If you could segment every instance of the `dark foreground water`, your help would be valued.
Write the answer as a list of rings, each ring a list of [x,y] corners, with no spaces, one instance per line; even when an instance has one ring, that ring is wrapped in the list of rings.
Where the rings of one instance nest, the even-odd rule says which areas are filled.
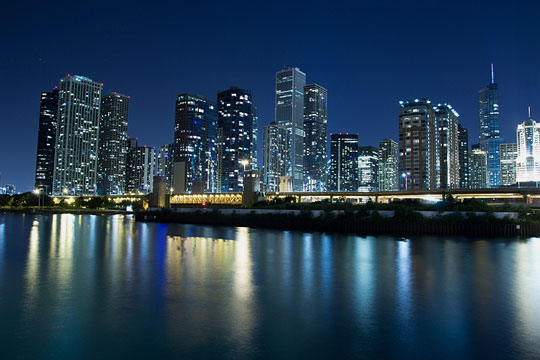
[[[235,228],[136,223],[132,218],[121,216],[58,215],[46,216],[0,214],[0,359],[57,359],[164,359],[252,358],[337,359],[345,358],[462,359],[469,358],[540,359],[540,239],[487,241],[428,237],[402,242],[390,237],[363,237]]]

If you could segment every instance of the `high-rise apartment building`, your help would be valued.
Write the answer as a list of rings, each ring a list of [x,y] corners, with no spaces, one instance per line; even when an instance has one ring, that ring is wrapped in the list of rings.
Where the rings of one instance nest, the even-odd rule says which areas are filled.
[[[303,180],[304,176],[303,165],[304,129],[303,121],[304,105],[304,87],[306,84],[306,74],[296,67],[279,71],[276,74],[275,101],[276,121],[279,126],[285,129],[289,132],[290,149],[287,161],[287,175],[293,179],[293,191],[301,191],[303,187]]]
[[[467,189],[469,181],[469,142],[468,129],[463,127],[459,123],[458,126],[459,150],[459,167],[460,189]]]
[[[53,183],[54,165],[56,138],[57,119],[58,107],[58,88],[55,87],[52,91],[41,92],[40,108],[39,125],[37,147],[35,181],[35,188],[40,189],[50,195],[53,189],[52,185]]]
[[[399,190],[398,173],[398,143],[391,139],[385,139],[379,142],[379,147],[378,156],[379,160],[378,165],[378,185],[379,191],[392,191]]]
[[[489,180],[487,168],[488,166],[487,157],[487,153],[482,150],[474,150],[469,153],[469,189],[483,189],[487,188],[489,184]]]
[[[516,184],[516,159],[518,154],[517,145],[516,143],[506,143],[500,145],[500,166],[501,182],[501,186],[510,186]]]
[[[289,149],[288,147],[290,143],[289,138],[289,133],[286,129],[279,127],[275,121],[264,127],[263,134],[263,184],[266,191],[273,192],[279,191],[280,181],[280,176],[286,176],[287,172],[287,162]]]
[[[448,189],[456,189],[460,188],[459,137],[458,119],[459,115],[455,109],[450,104],[439,104],[434,107],[435,119],[435,123],[438,128],[439,140],[439,152],[438,157],[439,165],[437,166],[440,172],[439,181],[439,188]]]
[[[162,176],[165,178],[165,182],[167,190],[167,193],[172,193],[171,189],[173,185],[173,179],[172,181],[173,171],[173,163],[174,165],[173,156],[173,144],[166,144],[157,148],[156,161],[156,175]]]
[[[379,152],[377,148],[370,146],[358,146],[358,191],[366,192],[377,191],[378,189],[378,174]]]
[[[254,109],[252,104],[251,91],[235,87],[231,87],[227,90],[219,92],[217,96],[218,116],[217,122],[218,134],[218,145],[217,152],[218,156],[217,187],[218,192],[240,192],[243,188],[243,177],[244,171],[252,169],[253,163],[252,157],[254,153],[253,144]]]
[[[530,182],[536,182],[540,181],[540,123],[538,123],[531,118],[530,119],[517,126],[517,148],[516,171],[516,179],[517,183]]]
[[[216,177],[217,161],[216,157],[217,143],[217,135],[216,131],[217,121],[217,107],[215,103],[201,96],[183,93],[179,95],[176,100],[174,146],[173,185],[173,193],[191,193],[194,188],[208,192],[216,192]]]
[[[478,91],[479,115],[480,134],[479,139],[480,148],[487,153],[488,161],[488,167],[489,187],[498,187],[500,184],[500,144],[504,143],[504,139],[500,137],[500,111],[498,90],[498,86],[494,80],[493,64],[491,70],[491,83]]]
[[[127,154],[128,148],[127,139],[129,96],[114,92],[112,94],[104,95],[101,102],[101,119],[99,133],[98,174],[97,188],[100,195],[116,195],[123,194],[125,190],[126,168]]]
[[[329,191],[358,191],[358,134],[343,134],[330,134],[330,155],[331,161],[329,181]]]
[[[430,100],[426,99],[417,99],[410,101],[400,101],[399,120],[399,139],[400,157],[399,168],[400,188],[410,190],[429,190],[438,188],[440,184],[439,153],[439,137],[434,110]]]
[[[139,146],[136,138],[128,138],[128,145],[129,149],[128,152],[126,166],[126,192],[136,194],[148,194],[153,192],[153,178],[155,174],[155,149],[145,146]]]
[[[60,80],[56,140],[56,144],[53,187],[53,195],[67,194],[74,195],[93,195],[97,194],[98,143],[101,107],[101,100],[102,84],[93,81],[87,77],[75,75],[68,75]]]
[[[327,163],[327,90],[321,86],[316,84],[312,84],[304,86],[304,157],[303,161],[304,181],[304,190],[309,191],[326,191],[327,177],[326,171]]]

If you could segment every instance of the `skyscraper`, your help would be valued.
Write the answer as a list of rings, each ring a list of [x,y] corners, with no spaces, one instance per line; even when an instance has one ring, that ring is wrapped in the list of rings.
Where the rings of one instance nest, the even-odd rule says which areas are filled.
[[[463,127],[458,123],[459,153],[459,167],[460,189],[467,189],[469,186],[469,142],[468,129]]]
[[[377,148],[370,146],[358,146],[358,191],[369,192],[378,190],[378,154],[379,152]]]
[[[491,83],[484,88],[480,89],[478,93],[479,109],[479,118],[480,132],[479,138],[480,148],[487,153],[488,161],[488,167],[489,187],[496,187],[500,185],[500,144],[504,143],[504,139],[501,138],[500,133],[499,115],[500,109],[499,104],[498,87],[494,80],[493,63],[491,69]]]
[[[517,148],[516,171],[516,180],[518,184],[524,182],[536,182],[540,181],[540,124],[533,120],[529,114],[529,118],[530,119],[517,126]]]
[[[455,109],[449,104],[439,104],[434,107],[435,119],[435,123],[438,128],[439,140],[439,149],[438,160],[440,163],[438,167],[440,174],[440,183],[439,187],[445,189],[458,189],[460,185],[459,158],[459,138],[458,121],[459,115]]]
[[[399,190],[398,173],[398,143],[391,139],[385,139],[379,142],[379,150],[378,155],[379,159],[378,168],[378,183],[379,191],[390,191]]]
[[[303,120],[304,104],[304,87],[306,84],[306,74],[296,67],[279,71],[276,74],[275,102],[276,116],[276,121],[279,126],[287,130],[290,134],[289,157],[287,161],[287,175],[292,177],[294,182],[293,187],[294,191],[301,191],[303,186],[303,158],[304,136]]]
[[[303,163],[305,190],[310,191],[326,191],[327,176],[326,172],[327,158],[327,90],[321,86],[316,84],[311,84],[304,87],[304,118],[303,122],[304,130],[304,158]]]
[[[218,114],[217,126],[218,128],[218,167],[217,186],[218,192],[238,192],[243,190],[243,172],[252,168],[252,157],[254,153],[253,146],[253,124],[254,126],[252,99],[250,90],[240,89],[236,87],[231,87],[227,90],[219,92],[217,96]]]
[[[489,184],[488,180],[487,161],[487,153],[482,150],[472,150],[469,155],[469,189],[483,189],[487,188]]]
[[[217,163],[216,158],[217,136],[216,132],[217,120],[217,108],[215,103],[200,96],[185,93],[178,95],[176,102],[175,121],[174,149],[173,184],[174,193],[192,192],[194,186],[207,192],[216,192],[216,169]]]
[[[51,194],[53,189],[52,187],[53,181],[57,123],[58,103],[58,88],[55,87],[51,92],[41,92],[39,127],[37,145],[36,167],[35,178],[35,187],[44,190],[47,194]]]
[[[155,149],[145,146],[139,146],[136,138],[129,138],[128,141],[129,147],[126,165],[126,192],[140,194],[148,194],[153,192],[153,178],[155,174]]]
[[[69,194],[74,195],[96,195],[98,148],[102,84],[97,83],[86,77],[75,75],[68,75],[60,80],[59,93],[59,102],[56,138],[55,165],[53,188],[53,195]]]
[[[113,93],[102,97],[101,106],[101,118],[99,134],[98,173],[98,180],[97,187],[99,195],[116,195],[123,194],[125,189],[127,146],[128,111],[129,107],[129,97],[120,93],[114,92]]]
[[[165,177],[167,192],[170,193],[173,184],[172,180],[173,170],[173,144],[166,144],[159,147],[157,151],[156,160],[156,175],[159,175]]]
[[[510,186],[516,184],[516,159],[518,154],[517,145],[516,143],[506,143],[500,145],[500,164],[501,182],[501,186]]]
[[[274,192],[279,191],[280,180],[280,176],[286,176],[287,172],[286,162],[288,157],[287,156],[289,151],[288,147],[290,143],[289,138],[289,131],[278,126],[276,122],[273,122],[264,127],[263,134],[263,183],[266,191]]]
[[[339,134],[331,134],[330,137],[330,152],[331,162],[329,182],[329,191],[358,191],[358,134]]]
[[[400,188],[410,190],[428,190],[438,188],[440,183],[440,174],[438,166],[439,148],[439,139],[434,110],[430,100],[426,99],[417,99],[410,101],[400,101],[399,120],[399,125],[400,159],[399,166]]]

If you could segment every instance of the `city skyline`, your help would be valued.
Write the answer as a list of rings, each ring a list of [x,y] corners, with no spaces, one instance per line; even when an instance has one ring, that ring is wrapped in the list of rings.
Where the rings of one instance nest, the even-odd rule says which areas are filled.
[[[178,57],[182,52],[164,51],[164,45],[178,29],[190,24],[178,25],[168,16],[146,36],[141,29],[124,26],[127,20],[113,16],[124,10],[133,16],[139,16],[136,11],[113,6],[109,14],[100,18],[105,25],[114,28],[107,36],[133,31],[129,38],[115,50],[108,49],[107,56],[102,55],[105,45],[99,45],[89,56],[87,52],[58,55],[58,45],[49,50],[44,45],[51,42],[57,31],[89,22],[96,10],[91,10],[88,19],[71,20],[54,31],[37,18],[32,28],[43,27],[43,39],[26,41],[30,33],[23,32],[8,40],[5,53],[0,59],[2,68],[7,69],[5,79],[12,87],[2,89],[2,98],[7,99],[1,123],[10,125],[10,132],[2,131],[0,141],[2,154],[15,154],[1,157],[0,166],[2,185],[14,183],[20,191],[32,190],[40,93],[55,86],[66,73],[76,73],[104,83],[103,94],[117,91],[131,96],[129,136],[139,137],[141,143],[156,147],[172,142],[171,134],[174,124],[174,100],[177,94],[187,92],[213,98],[218,89],[225,89],[232,85],[252,90],[253,102],[258,106],[259,130],[274,120],[274,73],[283,68],[298,67],[309,76],[308,82],[322,84],[328,91],[328,133],[343,132],[359,133],[360,145],[376,146],[383,137],[397,140],[396,105],[399,100],[426,97],[446,101],[459,110],[461,124],[468,129],[471,145],[478,138],[477,91],[490,82],[489,65],[494,62],[501,106],[501,135],[508,141],[514,139],[515,127],[523,121],[527,106],[532,104],[533,116],[540,103],[539,51],[533,47],[527,57],[517,57],[538,34],[531,17],[534,11],[511,6],[502,11],[496,3],[491,8],[474,5],[462,13],[459,4],[445,9],[448,15],[458,17],[463,25],[460,29],[447,30],[436,28],[424,38],[432,52],[427,58],[395,59],[395,55],[410,46],[405,39],[418,33],[420,25],[414,25],[395,38],[396,25],[386,28],[378,25],[395,22],[403,13],[435,25],[438,5],[415,13],[398,4],[385,13],[386,20],[377,17],[361,22],[350,20],[360,10],[359,5],[317,5],[309,9],[302,9],[302,17],[309,24],[325,19],[335,30],[331,35],[315,30],[317,41],[306,38],[306,42],[280,37],[280,41],[268,41],[267,28],[261,25],[277,13],[279,4],[259,9],[261,24],[249,22],[253,27],[252,40],[260,37],[261,41],[251,41],[248,47],[249,56],[243,57],[226,48],[233,35],[202,44],[188,45],[188,49],[198,55],[191,60]],[[215,28],[224,24],[218,19],[223,12],[230,14],[235,10],[215,6],[208,16],[217,21],[201,39],[208,39]],[[477,21],[479,13],[499,25],[494,29],[478,29]],[[442,56],[436,45],[440,39],[447,40],[456,54]],[[42,13],[49,24],[60,19],[55,13],[57,5],[53,5]],[[13,26],[17,19],[17,14],[4,22],[1,26]],[[11,5],[5,14],[20,12],[17,5]],[[382,14],[382,7],[369,5],[374,14]],[[147,40],[164,35],[154,46]],[[378,32],[372,41],[369,33],[375,28]],[[263,57],[262,61],[251,62],[252,56]],[[135,46],[142,39],[144,51]],[[211,53],[221,53],[220,57],[205,56]],[[94,36],[105,36],[101,29]],[[259,140],[259,162],[262,144]],[[322,48],[314,46],[322,40]],[[475,36],[463,37],[475,31]],[[230,21],[240,18],[235,14]],[[207,72],[201,78],[202,68]],[[89,30],[82,33],[89,37]],[[290,5],[298,11],[298,5]]]

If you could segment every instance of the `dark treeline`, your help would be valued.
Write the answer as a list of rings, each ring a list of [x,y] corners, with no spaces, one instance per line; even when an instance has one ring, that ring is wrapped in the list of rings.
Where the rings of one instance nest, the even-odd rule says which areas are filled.
[[[60,209],[124,209],[128,206],[132,206],[134,210],[141,210],[143,206],[142,200],[134,201],[128,200],[117,203],[105,197],[75,197],[73,202],[69,203],[66,199],[62,199],[60,202],[55,204],[52,197],[43,194],[39,195],[35,194],[32,192],[28,192],[24,193],[12,195],[0,195],[0,207],[7,208],[34,208],[39,206],[43,208]]]

